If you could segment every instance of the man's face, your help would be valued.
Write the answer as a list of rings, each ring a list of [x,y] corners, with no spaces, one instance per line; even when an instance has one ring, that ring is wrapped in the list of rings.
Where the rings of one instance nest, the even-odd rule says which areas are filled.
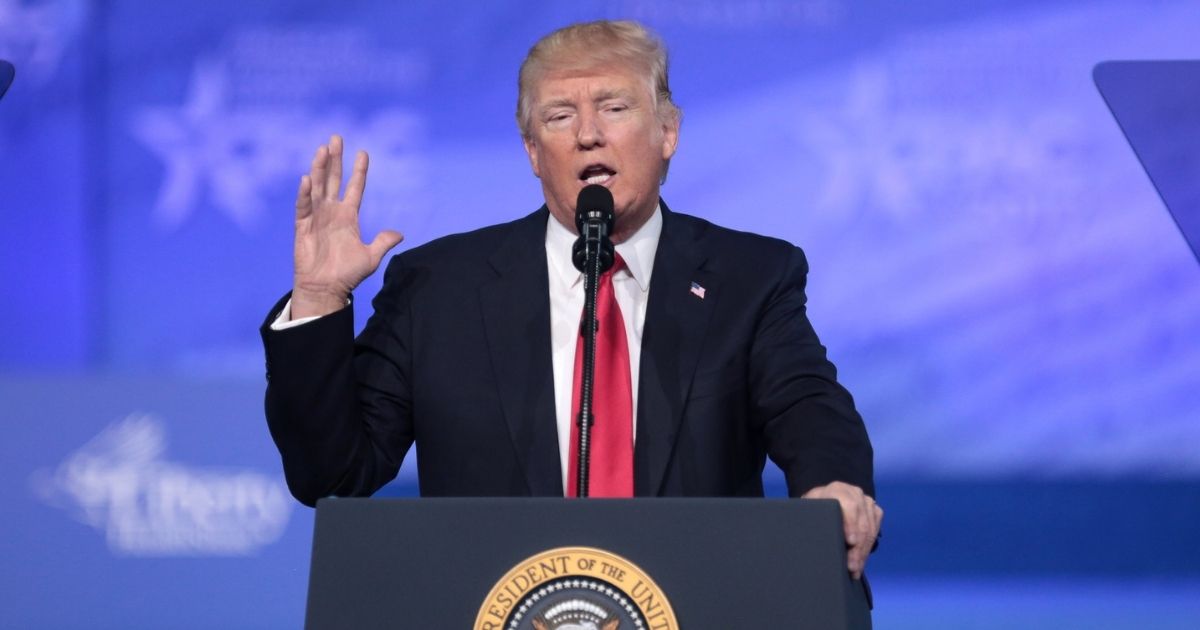
[[[590,183],[598,183],[610,189],[614,197],[616,218],[612,240],[621,242],[643,225],[657,206],[663,162],[674,154],[678,136],[678,119],[660,120],[656,113],[648,82],[636,71],[623,65],[608,65],[579,71],[549,73],[534,85],[529,136],[525,143],[534,173],[540,180],[548,207],[559,222],[575,232],[575,207],[579,191]]]

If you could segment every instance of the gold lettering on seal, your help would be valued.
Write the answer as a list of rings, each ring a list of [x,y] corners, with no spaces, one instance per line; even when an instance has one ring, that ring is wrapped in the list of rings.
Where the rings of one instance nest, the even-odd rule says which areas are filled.
[[[524,601],[529,594],[545,584],[569,577],[590,578],[612,585],[626,596],[652,630],[677,630],[678,626],[669,602],[657,584],[639,567],[626,559],[601,549],[582,547],[564,547],[545,551],[525,559],[514,566],[497,582],[481,605],[473,629],[478,630],[500,630],[508,623],[514,609],[528,604]]]

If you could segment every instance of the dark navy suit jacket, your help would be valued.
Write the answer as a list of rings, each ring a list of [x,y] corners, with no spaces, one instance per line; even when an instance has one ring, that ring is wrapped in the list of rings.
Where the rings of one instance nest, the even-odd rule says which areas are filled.
[[[544,207],[523,219],[437,240],[392,257],[367,327],[354,340],[352,307],[290,330],[274,331],[268,328],[288,298],[279,301],[262,327],[268,374],[266,413],[291,492],[307,505],[324,496],[369,495],[393,478],[410,446],[416,443],[420,489],[423,496],[562,496],[551,356],[549,291],[544,239],[548,210]],[[863,423],[805,315],[806,261],[801,250],[783,241],[721,228],[698,218],[671,212],[663,205],[663,227],[653,269],[642,343],[635,459],[636,496],[762,496],[761,474],[767,455],[783,470],[792,496],[837,479],[874,494],[872,451]],[[702,299],[691,291],[693,281],[705,289]]]

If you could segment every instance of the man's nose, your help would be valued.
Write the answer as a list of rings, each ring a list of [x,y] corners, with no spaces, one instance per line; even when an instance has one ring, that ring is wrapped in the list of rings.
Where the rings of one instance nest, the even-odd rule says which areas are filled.
[[[580,148],[589,149],[598,146],[602,146],[604,142],[603,124],[599,116],[595,113],[583,113],[579,119],[579,127],[577,131],[577,141]]]

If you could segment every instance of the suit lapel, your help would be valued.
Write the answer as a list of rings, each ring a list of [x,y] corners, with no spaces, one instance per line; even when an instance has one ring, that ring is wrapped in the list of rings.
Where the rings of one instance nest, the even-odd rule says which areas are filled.
[[[499,389],[499,395],[515,453],[524,472],[531,496],[562,496],[562,489],[555,410],[551,350],[548,275],[544,245],[545,229],[548,213],[544,208],[515,223],[489,260],[498,275],[480,288],[480,301],[490,357]]]
[[[665,473],[671,460],[675,443],[683,417],[684,406],[700,354],[714,305],[720,294],[717,278],[705,268],[706,256],[699,244],[704,224],[674,215],[662,204],[663,227],[655,259],[642,342],[635,462],[635,494],[639,496],[656,496],[660,494]],[[703,298],[692,291],[692,282],[702,288]]]

